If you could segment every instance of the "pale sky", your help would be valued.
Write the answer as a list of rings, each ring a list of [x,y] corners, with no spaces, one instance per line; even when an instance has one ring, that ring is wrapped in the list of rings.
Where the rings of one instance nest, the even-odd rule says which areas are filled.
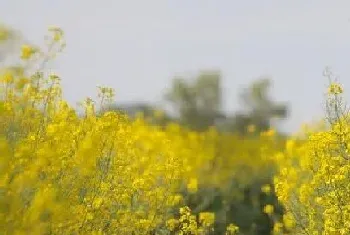
[[[291,108],[291,116],[283,129],[295,131],[302,123],[323,117],[323,99],[327,80],[321,76],[325,66],[330,66],[339,77],[346,90],[350,90],[350,1],[298,0],[263,0],[248,1],[236,0],[101,0],[97,1],[79,0],[0,0],[0,22],[20,31],[28,40],[40,44],[48,26],[53,25],[59,26],[65,31],[67,44],[65,52],[56,61],[54,68],[62,77],[65,97],[73,104],[87,96],[95,96],[97,84],[115,87],[117,102],[148,101],[159,103],[166,88],[170,87],[172,76],[180,74],[195,74],[202,69],[218,69],[222,71],[225,90],[225,108],[231,112],[238,109],[238,92],[256,78],[266,75],[271,77],[274,82],[273,95],[277,100],[290,102]],[[350,93],[346,96],[350,102]]]

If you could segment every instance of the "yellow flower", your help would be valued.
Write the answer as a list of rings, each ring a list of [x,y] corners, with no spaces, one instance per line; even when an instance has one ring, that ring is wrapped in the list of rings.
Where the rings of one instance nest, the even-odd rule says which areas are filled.
[[[191,178],[188,184],[187,183],[187,188],[190,193],[196,193],[198,189],[198,180],[195,178]]]
[[[214,224],[215,220],[215,214],[211,212],[203,212],[199,214],[199,220],[204,226],[208,227]]]
[[[269,205],[265,205],[263,210],[264,212],[265,213],[270,215],[274,212],[274,208],[273,205],[267,204]]]
[[[181,207],[179,210],[180,214],[182,214],[189,215],[191,211],[191,209],[189,207],[185,206],[186,207]]]
[[[93,207],[96,208],[100,207],[101,206],[103,202],[103,198],[99,197],[95,198],[95,200],[93,202]]]
[[[271,189],[270,185],[266,184],[261,187],[261,191],[265,193],[266,194],[270,194],[271,193]]]
[[[63,36],[63,30],[61,28],[54,26],[50,26],[49,29],[49,31],[53,33],[53,40],[56,41],[56,42],[61,40]]]
[[[295,225],[295,221],[291,213],[287,213],[283,215],[283,223],[287,229],[292,229]]]
[[[261,133],[261,136],[270,137],[271,137],[275,136],[276,132],[274,129],[270,129],[266,131]]]
[[[328,89],[328,93],[333,95],[337,95],[343,93],[343,89],[341,85],[337,83],[331,83]]]
[[[295,146],[295,141],[293,140],[287,140],[286,145],[286,149],[287,153],[292,154],[293,152],[293,150]]]
[[[95,217],[94,216],[90,211],[89,213],[87,213],[86,218],[87,220],[91,220]]]
[[[21,57],[23,60],[27,60],[30,59],[33,54],[36,53],[37,50],[32,47],[33,46],[27,45],[23,45],[22,48],[21,53]]]
[[[226,229],[226,234],[229,235],[236,235],[239,231],[239,227],[231,223]]]
[[[29,82],[29,79],[24,77],[22,77],[18,79],[15,85],[16,89],[20,90],[24,88]]]
[[[274,224],[273,231],[274,234],[280,234],[281,233],[283,228],[283,224],[279,222],[278,222]]]
[[[166,221],[166,226],[170,231],[174,231],[177,226],[178,226],[179,222],[178,220],[174,219],[170,219]]]
[[[9,84],[13,83],[14,79],[13,73],[9,72],[7,72],[3,75],[3,79],[6,84]]]

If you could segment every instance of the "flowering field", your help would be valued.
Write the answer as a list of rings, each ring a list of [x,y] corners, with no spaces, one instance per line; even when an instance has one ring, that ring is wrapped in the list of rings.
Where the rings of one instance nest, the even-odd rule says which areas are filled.
[[[350,142],[349,123],[342,95],[342,87],[337,83],[330,81],[327,102],[326,121],[312,128],[305,128],[297,135],[286,138],[280,136],[272,129],[260,133],[256,132],[254,126],[249,126],[248,135],[222,133],[213,128],[203,132],[196,132],[175,123],[170,123],[163,127],[151,125],[141,116],[133,120],[121,113],[111,111],[102,113],[97,111],[96,102],[101,110],[113,97],[113,90],[106,87],[98,87],[99,100],[86,99],[82,104],[80,113],[74,109],[63,99],[59,76],[44,69],[45,63],[55,57],[64,47],[63,32],[58,28],[50,28],[47,51],[28,45],[22,45],[21,66],[6,66],[1,68],[0,85],[0,234],[206,234],[350,234],[350,192],[349,175],[350,169],[348,147]],[[6,36],[0,32],[0,38]]]

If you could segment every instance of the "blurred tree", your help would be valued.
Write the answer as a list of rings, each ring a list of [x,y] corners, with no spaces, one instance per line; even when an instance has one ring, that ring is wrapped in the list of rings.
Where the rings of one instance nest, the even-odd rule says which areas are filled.
[[[203,131],[209,127],[214,126],[217,119],[224,116],[221,110],[222,95],[221,88],[221,74],[216,71],[203,71],[198,75],[193,83],[191,83],[180,77],[174,78],[171,90],[165,95],[166,100],[169,101],[172,107],[179,116],[180,123],[194,130]]]
[[[244,109],[240,112],[236,113],[234,116],[227,119],[220,125],[222,130],[236,131],[242,134],[247,134],[248,126],[253,125],[256,133],[270,129],[272,125],[272,121],[277,118],[282,120],[288,116],[288,106],[285,104],[276,102],[270,97],[269,93],[272,83],[270,79],[266,78],[262,78],[255,81],[247,88],[241,93],[240,97],[243,105],[242,106]]]

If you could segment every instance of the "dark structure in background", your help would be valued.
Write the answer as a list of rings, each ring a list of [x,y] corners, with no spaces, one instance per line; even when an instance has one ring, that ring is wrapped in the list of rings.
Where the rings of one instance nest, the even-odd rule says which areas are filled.
[[[265,131],[271,128],[272,122],[277,119],[284,119],[288,117],[288,107],[286,104],[277,102],[270,97],[269,92],[272,85],[271,80],[264,78],[257,80],[239,94],[243,109],[231,115],[223,111],[222,106],[223,100],[222,95],[221,74],[217,71],[205,71],[200,73],[196,78],[191,80],[187,78],[178,77],[174,78],[171,89],[164,95],[165,100],[176,115],[172,116],[163,110],[164,115],[163,119],[152,120],[152,123],[162,125],[169,121],[174,121],[195,131],[204,131],[212,126],[216,126],[220,131],[231,132],[237,132],[243,135],[247,134],[247,126],[254,125],[257,132]],[[154,119],[154,114],[159,108],[147,103],[134,103],[132,104],[122,104],[110,106],[108,110],[117,110],[125,112],[131,117],[135,117],[137,113],[142,113],[146,119]]]

